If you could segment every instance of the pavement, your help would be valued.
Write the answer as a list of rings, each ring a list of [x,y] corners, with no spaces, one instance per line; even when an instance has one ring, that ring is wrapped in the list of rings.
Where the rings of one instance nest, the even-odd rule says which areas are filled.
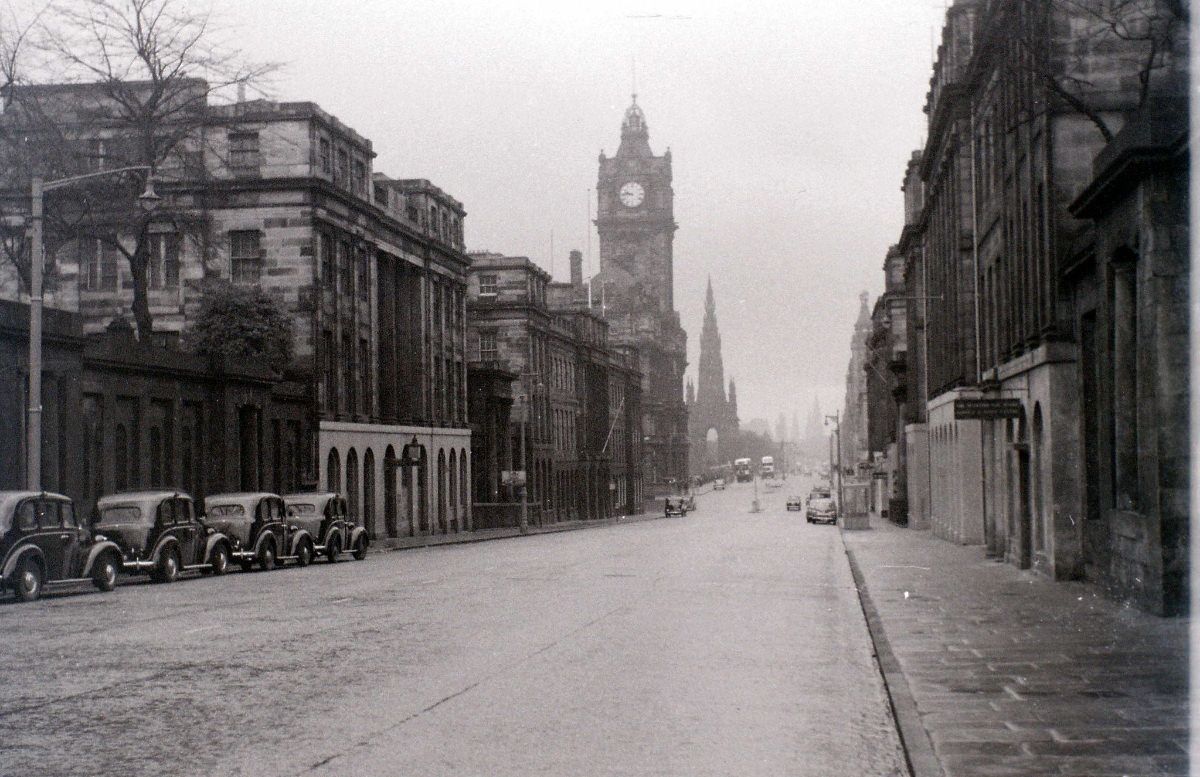
[[[843,531],[842,535],[914,777],[1084,776],[1189,775],[1188,655],[1190,618],[1158,618],[1105,598],[1095,587],[1080,582],[1059,582],[987,557],[982,546],[962,546],[872,516],[869,531]]]

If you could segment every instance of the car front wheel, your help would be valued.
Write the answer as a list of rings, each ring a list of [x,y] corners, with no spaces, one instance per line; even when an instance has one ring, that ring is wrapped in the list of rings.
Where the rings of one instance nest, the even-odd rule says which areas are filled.
[[[28,602],[33,601],[39,598],[43,587],[44,575],[43,569],[40,563],[33,559],[26,559],[17,568],[13,584],[13,590],[21,601]]]
[[[353,558],[356,560],[363,560],[366,556],[368,545],[367,539],[364,535],[360,535],[354,543]]]
[[[102,591],[111,591],[115,588],[118,574],[118,570],[116,562],[111,554],[105,554],[102,558],[97,561],[97,565],[93,572],[92,579],[96,588]]]
[[[172,583],[178,578],[180,567],[180,562],[177,552],[173,549],[168,549],[163,552],[155,572],[155,581],[162,583]]]
[[[218,544],[213,550],[210,559],[210,570],[213,575],[223,575],[227,573],[230,559],[229,552],[223,544]]]
[[[306,567],[312,562],[313,551],[311,545],[306,541],[302,541],[297,550],[297,565],[301,567]]]
[[[327,558],[330,563],[335,563],[338,561],[341,550],[341,538],[336,536],[331,538],[326,549],[326,554]]]
[[[274,569],[276,565],[276,556],[274,544],[270,542],[264,544],[260,553],[259,560],[260,568],[264,571],[269,571]]]

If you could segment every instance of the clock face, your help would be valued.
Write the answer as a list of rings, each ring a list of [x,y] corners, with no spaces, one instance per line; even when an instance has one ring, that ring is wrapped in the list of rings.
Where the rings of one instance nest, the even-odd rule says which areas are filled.
[[[641,204],[644,198],[645,193],[642,185],[636,182],[627,182],[620,189],[619,196],[621,203],[627,207],[633,208]]]

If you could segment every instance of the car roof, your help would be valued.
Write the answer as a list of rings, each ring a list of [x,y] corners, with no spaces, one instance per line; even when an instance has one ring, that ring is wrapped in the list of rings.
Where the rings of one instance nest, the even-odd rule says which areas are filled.
[[[124,492],[102,496],[97,502],[97,507],[106,506],[119,503],[143,503],[149,501],[159,501],[163,499],[175,497],[185,497],[191,499],[188,493],[177,490],[149,490],[143,491]]]
[[[254,502],[266,497],[283,498],[272,492],[233,492],[211,495],[205,498],[205,504],[232,503],[247,504],[245,503]]]
[[[284,495],[283,498],[286,503],[316,501],[322,501],[341,496],[336,492],[303,492]]]

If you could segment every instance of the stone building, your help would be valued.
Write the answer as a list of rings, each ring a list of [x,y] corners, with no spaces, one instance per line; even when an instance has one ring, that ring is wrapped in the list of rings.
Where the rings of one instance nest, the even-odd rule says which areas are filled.
[[[149,310],[154,319],[150,339],[176,347],[206,293],[222,284],[255,286],[270,295],[292,321],[293,362],[286,370],[305,385],[312,422],[305,446],[305,484],[345,492],[353,511],[376,537],[462,530],[470,527],[470,434],[467,424],[465,324],[466,255],[463,250],[463,205],[425,180],[395,180],[372,172],[372,143],[312,103],[256,101],[201,106],[204,121],[188,129],[202,136],[181,145],[185,152],[155,170],[163,205],[149,218]],[[80,238],[53,247],[53,292],[46,304],[80,313],[85,333],[102,331],[134,304],[129,266],[112,247],[135,239],[115,224],[104,236]],[[51,87],[59,104],[77,110],[57,116],[61,123],[97,109],[94,86]],[[103,141],[106,152],[100,169],[122,166],[120,137],[102,136],[81,141]],[[21,294],[10,273],[2,295],[15,299]],[[7,195],[18,198],[24,182],[9,179]],[[25,113],[10,111],[4,121],[22,121]]]
[[[696,384],[688,383],[686,399],[690,445],[689,464],[693,476],[706,476],[720,466],[729,464],[733,460],[739,426],[735,402],[731,403],[726,396],[720,337],[716,316],[716,305],[710,277],[706,292],[705,313],[700,342],[700,351]]]
[[[649,146],[646,119],[635,98],[623,117],[619,150],[611,159],[602,152],[599,158],[596,223],[600,249],[600,273],[592,280],[593,302],[600,305],[610,325],[609,336],[613,343],[637,350],[640,359],[639,370],[643,376],[642,431],[645,438],[644,482],[653,492],[664,492],[685,481],[688,474],[688,425],[683,394],[683,375],[686,364],[686,336],[674,306],[674,222],[671,159],[670,150],[656,157]]]
[[[82,515],[88,515],[103,494],[168,483],[197,496],[232,490],[272,490],[283,493],[300,489],[313,469],[310,446],[304,443],[315,434],[305,385],[285,380],[261,365],[200,361],[178,350],[136,341],[129,322],[119,318],[104,332],[84,336],[82,314],[48,308],[43,333],[42,436],[41,487],[71,496]],[[0,489],[25,488],[25,416],[27,401],[29,314],[27,305],[0,299],[0,362],[8,367],[0,372]]]
[[[1181,248],[1186,242],[1179,171],[1186,168],[1186,146],[1166,128],[1186,121],[1186,110],[1159,96],[1186,94],[1187,26],[1173,3],[1091,4],[959,0],[949,7],[926,106],[929,138],[905,174],[905,228],[899,243],[910,300],[905,394],[910,522],[954,541],[985,544],[991,554],[1060,579],[1090,578],[1156,612],[1178,611],[1186,535],[1180,476],[1186,445],[1173,430],[1187,428],[1181,408],[1186,389],[1179,358]],[[1121,34],[1123,23],[1139,24],[1137,35]],[[1155,118],[1146,112],[1153,105],[1164,106]],[[1120,130],[1141,124],[1159,130]]]
[[[1189,489],[1190,472],[1189,375],[1191,353],[1188,306],[1190,274],[1188,121],[1186,105],[1177,97],[1149,102],[1094,159],[1093,177],[1070,207],[1073,214],[1091,222],[1063,275],[1078,353],[1078,388],[1080,397],[1083,510],[1081,559],[1085,575],[1118,596],[1155,613],[1188,613],[1190,508]]]
[[[866,473],[870,460],[867,434],[868,430],[867,359],[868,340],[872,327],[870,310],[868,306],[868,294],[864,291],[859,295],[860,307],[850,344],[851,356],[847,367],[845,396],[839,422],[840,459],[838,465],[847,478]]]
[[[551,284],[549,274],[526,258],[473,252],[469,283],[470,348],[476,364],[490,365],[516,377],[512,390],[515,402],[503,454],[499,457],[502,469],[527,471],[526,498],[533,506],[530,520],[542,523],[600,518],[622,513],[640,512],[641,492],[639,413],[641,375],[636,370],[636,354],[609,346],[607,321],[586,305],[586,294],[579,284]],[[497,472],[477,473],[478,510],[509,516],[481,518],[493,526],[511,519],[511,505],[520,498],[516,488],[500,484]]]
[[[867,440],[872,466],[872,506],[891,520],[903,524],[907,522],[906,471],[904,436],[907,337],[906,332],[907,301],[904,295],[904,259],[898,248],[894,246],[888,252],[884,265],[886,283],[884,293],[876,299],[872,312],[872,327],[865,356],[867,403]]]

